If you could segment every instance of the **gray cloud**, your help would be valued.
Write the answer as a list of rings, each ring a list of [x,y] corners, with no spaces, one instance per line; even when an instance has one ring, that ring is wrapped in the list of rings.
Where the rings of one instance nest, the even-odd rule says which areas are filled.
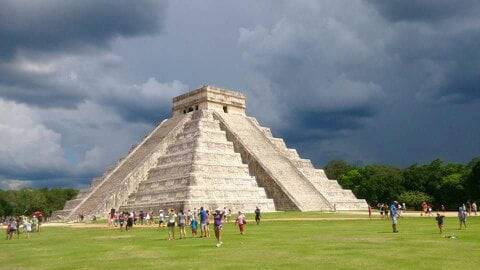
[[[391,0],[387,1],[379,0],[368,0],[368,2],[372,3],[384,17],[393,22],[434,22],[460,16],[476,16],[479,10],[478,1],[472,0],[437,0],[433,1],[429,0]]]
[[[1,2],[0,17],[0,57],[9,59],[20,50],[50,51],[75,50],[83,50],[93,47],[102,47],[108,45],[111,39],[119,36],[128,37],[139,35],[150,34],[158,32],[161,26],[161,19],[165,6],[164,1],[148,0],[132,1],[110,1],[104,0],[70,1],[52,0],[36,1],[14,0],[5,0]]]

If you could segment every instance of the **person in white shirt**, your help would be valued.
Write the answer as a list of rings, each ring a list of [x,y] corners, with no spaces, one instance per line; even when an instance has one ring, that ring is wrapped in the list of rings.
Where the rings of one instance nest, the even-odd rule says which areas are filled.
[[[164,227],[164,221],[165,217],[164,212],[163,210],[159,210],[159,227]]]
[[[175,238],[175,223],[177,215],[175,214],[174,209],[170,209],[168,217],[167,216],[168,220],[167,226],[168,228],[168,240],[176,239]]]

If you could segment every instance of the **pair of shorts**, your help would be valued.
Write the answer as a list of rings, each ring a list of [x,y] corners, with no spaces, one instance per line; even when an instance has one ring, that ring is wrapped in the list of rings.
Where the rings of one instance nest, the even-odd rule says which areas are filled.
[[[201,223],[201,228],[203,229],[207,228],[207,223]]]
[[[216,231],[222,230],[222,225],[215,225],[214,228]]]
[[[167,227],[175,227],[175,222],[169,222],[168,224],[167,222]]]
[[[392,218],[392,224],[397,224],[397,218],[398,217],[394,216]]]
[[[179,222],[178,227],[185,227],[185,224],[184,223],[180,223]]]

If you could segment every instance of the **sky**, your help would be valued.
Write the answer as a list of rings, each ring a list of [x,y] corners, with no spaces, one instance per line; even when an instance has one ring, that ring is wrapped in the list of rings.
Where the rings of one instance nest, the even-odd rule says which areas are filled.
[[[296,148],[303,158],[309,158],[320,168],[333,159],[342,159],[360,165],[379,163],[403,167],[415,163],[425,163],[437,158],[451,162],[467,162],[480,153],[480,2],[468,0],[407,1],[403,0],[265,1],[226,1],[94,0],[74,1],[52,0],[0,0],[0,189],[28,187],[83,187],[121,157],[159,122],[170,116],[171,98],[205,84],[239,90],[247,96],[247,113],[257,118],[263,126],[270,127],[275,136],[284,138],[289,147]]]

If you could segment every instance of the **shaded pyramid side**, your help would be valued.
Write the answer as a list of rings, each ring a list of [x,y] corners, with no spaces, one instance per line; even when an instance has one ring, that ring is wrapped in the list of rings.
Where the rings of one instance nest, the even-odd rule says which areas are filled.
[[[191,113],[192,117],[184,126],[182,132],[178,133],[174,142],[168,146],[165,154],[158,158],[156,167],[150,169],[146,180],[140,183],[137,191],[131,194],[127,203],[122,209],[129,210],[140,210],[153,211],[170,208],[181,209],[191,209],[203,206],[211,209],[226,207],[235,210],[253,211],[257,205],[264,211],[275,211],[273,200],[268,199],[264,189],[258,186],[254,177],[250,176],[248,166],[242,163],[240,154],[234,152],[233,144],[227,140],[225,132],[220,129],[219,122],[213,118],[213,112],[208,110],[200,110]]]
[[[123,158],[118,161],[116,165],[109,167],[102,176],[94,179],[89,188],[81,191],[75,199],[67,202],[63,210],[55,212],[53,216],[65,219],[75,219],[80,213],[86,216],[99,215],[103,215],[112,208],[117,208],[121,205],[125,204],[129,194],[137,188],[140,181],[145,177],[151,163],[151,159],[164,151],[168,138],[173,136],[186,121],[189,116],[178,116],[163,121],[135,147]]]
[[[215,112],[215,116],[220,122],[222,127],[227,133],[229,140],[233,142],[235,146],[235,150],[241,154],[243,159],[249,166],[251,174],[255,175],[260,186],[265,188],[269,197],[274,198],[276,210],[294,210],[307,211],[332,210],[333,206],[330,203],[323,195],[310,181],[305,175],[301,174],[298,169],[292,161],[281,154],[277,148],[254,123],[250,121],[248,117],[242,114],[232,114],[220,112]]]

